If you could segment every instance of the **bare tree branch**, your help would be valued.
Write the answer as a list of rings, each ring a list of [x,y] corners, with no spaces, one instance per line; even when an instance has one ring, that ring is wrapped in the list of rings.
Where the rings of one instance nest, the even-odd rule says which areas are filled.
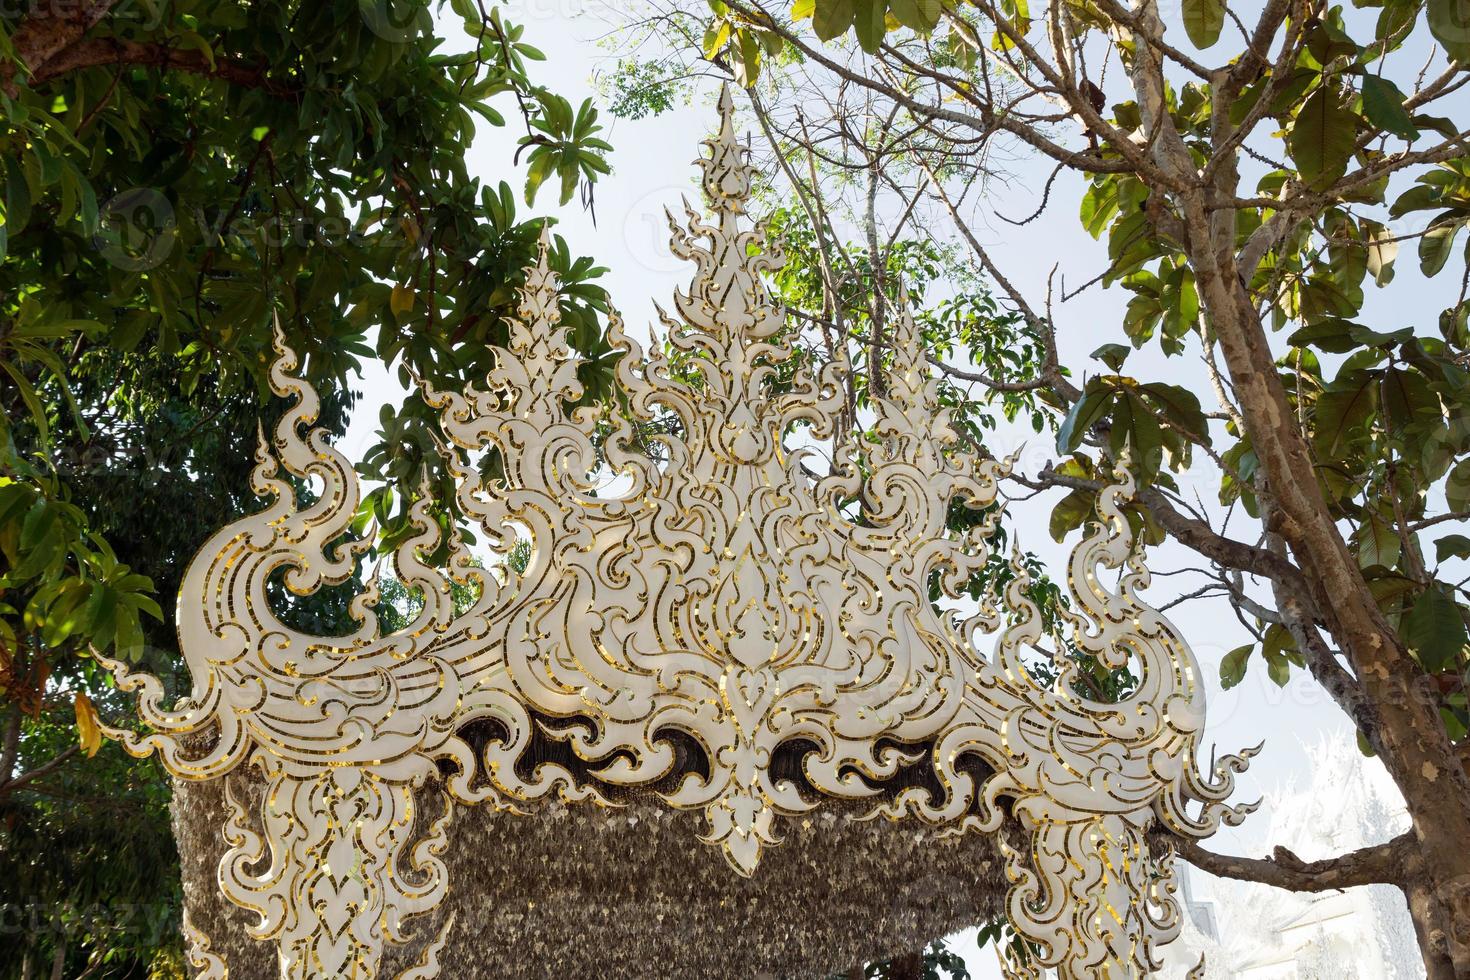
[[[1403,876],[1414,841],[1411,833],[1406,833],[1387,843],[1363,848],[1336,857],[1306,862],[1285,847],[1276,847],[1270,858],[1247,858],[1221,855],[1204,849],[1196,840],[1185,838],[1172,838],[1180,855],[1196,867],[1219,877],[1260,883],[1297,892],[1320,892],[1371,884],[1396,882]]]

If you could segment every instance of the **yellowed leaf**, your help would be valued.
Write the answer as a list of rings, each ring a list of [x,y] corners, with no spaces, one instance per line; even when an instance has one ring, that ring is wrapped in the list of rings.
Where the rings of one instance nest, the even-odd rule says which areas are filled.
[[[96,755],[102,744],[102,735],[99,716],[93,703],[86,694],[79,692],[75,696],[74,705],[79,741],[84,752],[90,758]]]
[[[390,299],[390,309],[396,316],[404,316],[412,312],[415,301],[415,293],[411,285],[405,284],[394,285]]]

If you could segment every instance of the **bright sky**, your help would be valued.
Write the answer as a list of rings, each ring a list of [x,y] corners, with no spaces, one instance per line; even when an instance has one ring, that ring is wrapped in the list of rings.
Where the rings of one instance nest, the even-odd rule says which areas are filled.
[[[698,194],[692,180],[699,141],[714,127],[715,82],[700,87],[693,104],[652,119],[629,121],[606,117],[614,172],[596,185],[596,222],[576,203],[557,209],[552,185],[544,188],[534,213],[555,215],[574,252],[591,255],[611,271],[603,280],[636,336],[653,320],[652,301],[667,303],[674,287],[688,282],[689,266],[669,254],[663,209]],[[1209,689],[1209,726],[1204,752],[1215,743],[1222,754],[1265,741],[1265,749],[1239,781],[1238,800],[1265,799],[1263,811],[1239,829],[1223,829],[1210,844],[1217,850],[1259,854],[1267,849],[1263,834],[1274,794],[1306,782],[1306,747],[1326,736],[1352,739],[1350,727],[1325,694],[1299,671],[1284,689],[1273,684],[1258,661],[1235,690],[1220,692],[1217,679],[1220,657],[1249,638],[1222,600],[1193,600],[1170,613],[1193,646]],[[1044,297],[1047,273],[1058,263],[1069,284],[1080,284],[1106,267],[1105,248],[1082,231],[1076,216],[1082,181],[1063,175],[1052,190],[1050,210],[1021,228],[994,219],[983,222],[989,245],[997,246],[1004,270],[1029,296]],[[512,0],[505,11],[508,20],[526,26],[525,40],[548,54],[539,76],[572,101],[597,94],[592,74],[608,67],[614,55],[597,45],[607,27],[599,0]],[[1055,308],[1063,363],[1090,370],[1101,368],[1086,355],[1102,343],[1125,341],[1120,326],[1127,293],[1098,286]],[[1410,247],[1401,259],[1394,296],[1370,298],[1368,323],[1386,331],[1409,323],[1381,317],[1393,310],[1419,315],[1417,327],[1432,331],[1444,282],[1412,285],[1418,271]],[[470,153],[469,170],[487,184],[507,179],[519,194],[525,170],[511,167],[517,128],[483,131]],[[1046,520],[1056,495],[1012,507],[1012,522],[1023,544],[1059,569],[1072,542],[1060,547],[1048,536]],[[374,440],[378,404],[400,397],[396,384],[377,368],[365,379],[366,397],[343,444],[349,456],[359,459]],[[1131,356],[1128,372],[1198,386],[1202,403],[1215,407],[1198,365],[1145,350]],[[1028,166],[1024,158],[1012,167],[1017,179],[1005,191],[1004,212],[1013,216],[1034,210],[1049,166]],[[1052,441],[1026,433],[1003,433],[991,448],[1001,456],[1025,442],[1019,466],[1033,473],[1056,455]],[[1211,501],[1219,489],[1210,461],[1196,453],[1195,469],[1180,480],[1184,493]],[[1147,596],[1156,606],[1200,584],[1199,579],[1160,578]],[[1199,563],[1182,550],[1165,545],[1150,554],[1150,566],[1157,572]],[[998,977],[993,954],[960,940],[975,978]]]

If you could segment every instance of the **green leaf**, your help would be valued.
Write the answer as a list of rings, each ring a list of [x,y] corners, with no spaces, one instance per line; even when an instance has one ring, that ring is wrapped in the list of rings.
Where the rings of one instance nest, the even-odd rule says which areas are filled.
[[[1394,568],[1398,561],[1402,550],[1402,540],[1397,531],[1390,522],[1374,512],[1368,516],[1359,527],[1357,535],[1359,565],[1364,568],[1379,566],[1388,569]]]
[[[1305,181],[1315,189],[1325,188],[1344,175],[1355,146],[1357,127],[1357,116],[1347,108],[1339,92],[1334,86],[1323,84],[1309,97],[1298,112],[1287,136],[1287,146]]]
[[[408,284],[397,284],[393,288],[390,295],[390,311],[400,319],[412,313],[416,297],[414,288]]]
[[[29,184],[25,178],[21,164],[15,160],[11,160],[6,168],[7,174],[5,204],[5,224],[9,234],[15,235],[24,230],[28,223],[32,207],[32,200]]]
[[[1361,384],[1332,389],[1321,394],[1317,400],[1312,417],[1311,440],[1320,460],[1340,459],[1348,455],[1350,449],[1363,443],[1376,406],[1376,387],[1373,376],[1364,372]]]
[[[29,380],[18,366],[9,361],[0,361],[0,367],[11,378],[30,414],[33,424],[37,427],[38,440],[44,446],[50,442],[49,424],[46,411],[37,392]]]
[[[1182,12],[1184,27],[1192,43],[1198,48],[1208,48],[1218,41],[1225,19],[1226,9],[1226,0],[1183,0]]]
[[[1143,385],[1142,390],[1164,418],[1185,431],[1200,438],[1205,443],[1209,442],[1208,423],[1197,396],[1185,387],[1158,382]]]
[[[117,619],[114,640],[114,644],[117,654],[125,659],[136,660],[142,652],[144,637],[136,614],[128,613],[120,613]]]
[[[528,170],[524,194],[527,204],[532,205],[540,187],[550,173],[552,168],[553,159],[550,155],[544,154],[538,155],[539,151],[533,152],[531,164]]]
[[[575,191],[578,178],[578,168],[576,159],[570,158],[563,160],[559,168],[559,174],[561,178],[561,192],[559,203],[563,206],[570,201]]]
[[[1470,537],[1459,534],[1452,534],[1435,540],[1437,562],[1443,562],[1450,558],[1470,558]]]
[[[139,593],[132,597],[131,602],[140,613],[144,613],[159,622],[164,622],[164,616],[161,608],[155,599],[145,594]],[[149,581],[146,587],[151,589],[153,584]]]
[[[1419,133],[1404,105],[1404,96],[1393,82],[1376,75],[1367,75],[1363,77],[1362,90],[1364,111],[1369,121],[1382,129],[1411,141],[1419,138]]]
[[[70,542],[68,532],[62,519],[61,508],[37,497],[22,521],[19,545],[24,557],[8,575],[12,582],[24,581],[48,571],[65,557]]]
[[[1388,349],[1413,342],[1413,328],[1403,328],[1387,333],[1370,329],[1359,324],[1349,324],[1348,333],[1355,343],[1363,347]]]
[[[707,29],[703,42],[703,56],[708,60],[714,60],[728,43],[732,27],[730,20],[721,20]]]
[[[1268,677],[1279,687],[1283,687],[1289,682],[1290,674],[1290,663],[1286,658],[1278,653],[1267,652],[1266,656]]]
[[[1453,250],[1455,239],[1468,220],[1462,217],[1437,218],[1421,238],[1418,247],[1421,269],[1424,275],[1433,276],[1443,269]]]
[[[1113,398],[1115,392],[1109,388],[1095,387],[1085,393],[1073,406],[1058,431],[1057,440],[1058,451],[1065,454],[1073,452],[1091,428],[1102,417]]]
[[[1339,10],[1331,10],[1320,18],[1314,19],[1306,34],[1308,51],[1319,65],[1325,66],[1340,58],[1357,56],[1361,49],[1342,28]]]
[[[890,0],[889,9],[900,24],[920,33],[928,33],[937,25],[942,13],[942,0]]]
[[[1444,491],[1448,507],[1453,511],[1462,512],[1470,508],[1470,458],[1463,458],[1450,471],[1446,479]]]
[[[1222,689],[1228,690],[1238,685],[1243,679],[1247,669],[1250,656],[1254,649],[1254,644],[1247,644],[1233,649],[1222,658],[1219,669],[1219,673]]]
[[[195,31],[186,30],[181,32],[176,39],[182,46],[196,50],[205,58],[211,70],[216,69],[216,61],[215,54],[208,40]]]
[[[1310,346],[1329,353],[1347,353],[1357,348],[1360,344],[1351,336],[1350,329],[1353,325],[1350,321],[1334,317],[1327,317],[1313,322],[1293,332],[1288,338],[1288,343],[1293,346],[1302,347]]]
[[[1157,474],[1162,459],[1163,431],[1149,404],[1131,390],[1115,400],[1109,435],[1109,446],[1115,458],[1123,459],[1125,455],[1148,480]]]
[[[1049,531],[1053,539],[1058,542],[1063,541],[1069,532],[1079,527],[1094,514],[1095,503],[1093,494],[1080,490],[1074,490],[1059,501],[1052,511],[1049,521]]]
[[[1396,218],[1415,211],[1437,207],[1441,204],[1439,189],[1425,184],[1420,183],[1408,189],[1396,199],[1390,209],[1390,216]]]
[[[1095,179],[1083,197],[1080,208],[1080,216],[1083,226],[1096,241],[1119,210],[1118,178],[1109,174]]]
[[[1457,664],[1467,640],[1466,626],[1458,604],[1437,584],[1423,591],[1403,622],[1402,637],[1427,671],[1434,672],[1452,668]]]
[[[1279,686],[1285,686],[1289,681],[1290,667],[1293,662],[1300,664],[1301,659],[1295,648],[1295,641],[1290,632],[1280,624],[1273,624],[1266,631],[1262,645],[1262,654],[1267,663],[1268,677]]]
[[[1115,372],[1120,371],[1126,359],[1131,352],[1131,348],[1125,345],[1114,343],[1109,343],[1100,346],[1091,353],[1091,357],[1101,361]]]
[[[1427,19],[1432,35],[1443,47],[1447,55],[1462,63],[1470,63],[1470,0],[1428,0],[1426,7]]]
[[[1447,117],[1424,114],[1415,114],[1411,119],[1416,126],[1435,131],[1447,139],[1454,140],[1459,139],[1459,130],[1454,121]]]
[[[60,180],[63,172],[60,159],[54,154],[49,146],[43,141],[38,141],[31,144],[31,150],[40,168],[39,173],[39,183],[41,187],[48,187]]]
[[[854,31],[860,45],[865,52],[872,53],[877,51],[881,45],[886,31],[886,0],[854,0],[855,10]]]
[[[813,16],[813,28],[819,39],[826,41],[840,36],[852,26],[857,12],[857,0],[816,0]]]
[[[1369,242],[1367,258],[1367,270],[1374,278],[1375,283],[1380,286],[1386,285],[1392,280],[1394,273],[1394,265],[1399,249],[1399,243],[1393,240],[1392,232],[1385,227],[1371,222],[1365,222],[1365,229]]]

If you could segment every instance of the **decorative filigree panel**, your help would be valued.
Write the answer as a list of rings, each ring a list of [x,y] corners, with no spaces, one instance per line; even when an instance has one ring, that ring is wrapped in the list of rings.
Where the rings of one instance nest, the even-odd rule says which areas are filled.
[[[845,364],[809,371],[760,275],[781,259],[744,215],[752,176],[724,94],[720,131],[699,163],[712,218],[672,222],[674,251],[695,264],[694,278],[663,319],[666,342],[645,353],[613,316],[609,328],[632,418],[607,435],[591,412],[568,410],[582,396],[544,246],[485,386],[422,394],[441,414],[446,459],[459,480],[458,502],[503,556],[524,536],[532,547],[523,573],[483,569],[455,537],[446,574],[423,563],[442,543],[426,499],[414,505],[417,534],[396,552],[397,575],[426,599],[410,627],[384,637],[375,618],[376,578],[351,607],[360,626],[348,636],[308,636],[283,624],[266,596],[274,575],[299,594],[347,581],[369,541],[346,538],[359,498],[352,466],[314,426],[319,402],[282,343],[270,377],[291,407],[260,451],[252,485],[269,506],[213,535],[188,570],[179,607],[180,642],[193,676],[192,696],[168,709],[158,680],[110,663],[124,689],[137,691],[150,734],[111,732],[138,756],[155,752],[179,779],[213,779],[248,761],[268,781],[257,822],[236,802],[218,880],[229,900],[257,914],[254,935],[278,943],[283,978],[374,977],[384,944],[402,940],[406,920],[441,903],[448,888],[442,854],[453,806],[431,821],[415,813],[415,790],[440,771],[453,801],[523,813],[545,798],[610,804],[623,789],[655,787],[670,806],[703,810],[707,834],[739,874],[757,874],[762,848],[779,844],[779,817],[810,812],[826,798],[871,799],[870,816],[921,820],[953,832],[995,833],[1009,816],[1029,832],[1029,848],[1009,851],[1008,915],[1017,930],[1062,977],[1116,976],[1153,968],[1156,947],[1179,929],[1170,858],[1145,838],[1154,825],[1200,837],[1249,810],[1224,803],[1246,758],[1227,756],[1205,777],[1194,763],[1205,713],[1196,662],[1175,628],[1136,594],[1149,580],[1120,507],[1132,488],[1125,470],[1099,498],[1099,522],[1071,556],[1070,643],[1108,668],[1132,666],[1138,687],[1115,705],[1077,695],[1071,658],[1057,657],[1055,683],[1041,684],[1022,660],[1045,639],[1020,563],[1009,586],[967,619],[935,609],[932,582],[953,596],[988,559],[1005,464],[966,452],[949,423],[911,316],[898,317],[888,378],[865,438],[839,440],[831,467],[810,465],[812,441],[832,438],[843,404]],[[956,503],[986,512],[968,536],[948,531],[945,516]],[[562,761],[527,762],[531,745],[562,741]],[[475,585],[472,607],[455,613],[449,582]],[[465,460],[491,451],[498,476],[486,480]],[[636,423],[659,423],[658,452],[650,453]],[[772,764],[780,752],[799,757],[799,779]],[[219,976],[225,966],[198,941],[194,955]],[[411,975],[436,976],[438,943]],[[884,790],[915,765],[932,777]],[[317,489],[310,505],[298,506],[293,480]]]

